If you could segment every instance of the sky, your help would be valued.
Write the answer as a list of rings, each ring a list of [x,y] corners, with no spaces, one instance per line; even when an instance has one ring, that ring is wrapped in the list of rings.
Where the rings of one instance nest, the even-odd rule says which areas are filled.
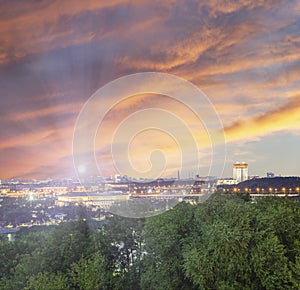
[[[116,165],[120,161],[111,149],[125,144],[128,148],[131,165],[142,173],[161,162],[167,176],[176,176],[183,162],[191,167],[182,169],[182,175],[188,176],[197,173],[201,175],[214,174],[208,171],[211,150],[218,150],[219,143],[209,143],[210,130],[216,130],[224,135],[227,151],[223,176],[232,177],[232,164],[237,161],[249,163],[249,175],[265,176],[268,171],[285,176],[300,176],[300,1],[279,0],[269,1],[238,0],[182,1],[126,1],[122,0],[100,1],[60,1],[46,0],[34,1],[0,0],[0,178],[53,178],[70,177],[76,175],[73,162],[74,148],[73,136],[79,114],[94,93],[107,84],[121,77],[133,74],[147,72],[167,73],[191,82],[210,100],[222,124],[222,128],[206,129],[207,125],[200,122],[205,116],[194,116],[193,111],[202,101],[195,96],[189,108],[185,100],[178,102],[171,97],[142,91],[138,94],[113,103],[95,133],[95,156],[101,171],[96,174],[108,175],[118,173]],[[179,141],[183,133],[177,123],[167,122],[159,113],[168,113],[184,123],[194,138],[200,158],[200,166],[196,168],[192,161],[196,158],[189,142]],[[96,105],[104,108],[119,97],[115,95],[100,100]],[[117,129],[130,132],[129,136],[115,134]],[[161,151],[151,162],[150,156],[153,151]],[[218,167],[223,167],[223,158],[214,161]],[[90,174],[89,169],[77,164],[86,174]],[[123,165],[122,174],[127,174],[126,169]],[[146,125],[143,131],[137,125]],[[178,135],[178,140],[171,133]]]

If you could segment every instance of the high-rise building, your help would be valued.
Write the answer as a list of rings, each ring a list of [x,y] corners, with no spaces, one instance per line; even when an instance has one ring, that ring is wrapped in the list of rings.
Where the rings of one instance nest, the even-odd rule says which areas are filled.
[[[233,179],[237,180],[237,182],[241,182],[247,180],[248,178],[248,164],[244,162],[236,162],[233,166]]]

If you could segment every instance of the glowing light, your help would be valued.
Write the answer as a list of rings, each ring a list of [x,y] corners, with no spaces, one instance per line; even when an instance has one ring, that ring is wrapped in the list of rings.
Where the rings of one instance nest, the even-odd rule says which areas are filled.
[[[35,197],[33,192],[30,192],[29,195],[28,199],[31,201],[33,201]]]
[[[78,166],[78,170],[81,174],[82,173],[86,172],[86,169],[85,165],[80,165]]]

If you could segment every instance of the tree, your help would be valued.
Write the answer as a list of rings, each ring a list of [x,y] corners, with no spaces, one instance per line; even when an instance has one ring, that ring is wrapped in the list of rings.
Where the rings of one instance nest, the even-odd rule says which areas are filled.
[[[119,284],[118,289],[139,289],[140,274],[141,266],[140,262],[141,258],[143,241],[142,232],[145,220],[143,219],[125,218],[115,215],[108,218],[108,221],[105,225],[104,229],[109,239],[112,246],[114,258],[114,265],[115,279]]]
[[[70,272],[70,276],[73,286],[79,289],[87,290],[106,289],[111,289],[111,285],[113,274],[107,266],[107,259],[99,253],[95,253],[91,258],[86,259],[82,258],[76,263],[72,264]]]
[[[247,203],[237,199],[224,199],[220,197],[198,206],[195,212],[195,224],[194,231],[183,250],[185,274],[192,280],[194,285],[202,289],[285,289],[292,286],[292,271],[290,265],[293,261],[289,260],[287,244],[283,244],[282,228],[278,229],[276,224],[282,211],[276,209],[276,201],[270,200],[255,204]],[[292,223],[289,228],[294,228],[296,219],[288,218]],[[289,242],[293,244],[298,239],[296,234],[289,234],[295,240]]]
[[[79,221],[77,222],[73,222],[65,223],[61,224],[52,231],[49,234],[47,241],[47,246],[43,247],[42,255],[45,260],[45,266],[44,270],[50,272],[55,272],[59,271],[63,272],[70,268],[72,264],[78,261],[82,257],[87,257],[93,252],[93,248],[91,236],[91,231],[86,221]]]
[[[185,241],[190,235],[193,230],[193,214],[194,210],[192,206],[186,203],[182,203],[167,212],[158,216],[147,218],[143,234],[145,238],[145,247],[146,255],[143,262],[145,269],[143,273],[142,272],[141,283],[142,289],[192,289],[192,285],[188,279],[186,279],[182,266],[183,260],[182,251]]]
[[[197,207],[195,211],[194,225],[194,231],[186,241],[183,251],[184,261],[183,267],[188,278],[192,280],[194,285],[202,289],[230,289],[245,288],[245,286],[250,284],[250,267],[248,261],[248,249],[251,237],[251,229],[250,224],[249,211],[243,207],[243,203],[238,199],[229,199],[217,198]]]
[[[30,277],[26,287],[25,286],[24,290],[54,290],[52,289],[59,290],[66,290],[70,289],[67,277],[60,273],[55,274],[53,273],[46,272],[42,273],[39,273],[36,275]]]

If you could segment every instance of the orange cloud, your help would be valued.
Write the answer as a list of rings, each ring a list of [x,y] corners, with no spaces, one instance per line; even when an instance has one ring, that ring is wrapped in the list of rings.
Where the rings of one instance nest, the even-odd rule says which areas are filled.
[[[65,48],[71,46],[90,42],[96,38],[102,38],[108,33],[99,26],[93,29],[93,22],[97,17],[97,12],[109,8],[126,5],[127,1],[122,0],[102,1],[95,1],[91,0],[83,1],[74,1],[70,0],[64,1],[46,1],[48,0],[35,3],[29,2],[20,2],[15,5],[11,5],[11,3],[1,3],[2,14],[0,14],[0,33],[2,40],[2,48],[0,52],[0,64],[5,64],[18,61],[28,55],[47,52],[59,48]],[[90,20],[86,26],[84,33],[78,33],[75,26],[78,25],[75,18],[85,14],[94,13],[94,20]],[[144,1],[132,1],[131,5],[140,5]]]
[[[89,1],[55,1],[21,2],[15,5],[5,1],[1,3],[0,22],[1,45],[0,52],[0,74],[14,78],[17,74],[16,83],[3,81],[1,115],[2,127],[8,137],[2,138],[0,148],[3,152],[12,148],[26,148],[28,154],[18,164],[23,172],[35,174],[46,171],[47,164],[52,171],[55,166],[69,168],[72,134],[76,114],[90,93],[105,82],[128,73],[153,70],[169,72],[190,80],[205,91],[214,103],[224,123],[227,141],[247,140],[282,130],[298,130],[300,125],[298,116],[300,111],[298,76],[299,72],[299,39],[294,30],[300,3],[287,3],[282,10],[282,1],[254,1],[250,0],[181,2],[175,1],[126,1],[122,0],[104,1]],[[165,97],[143,95],[128,99],[109,112],[103,124],[103,132],[99,146],[102,158],[107,162],[113,132],[117,125],[137,110],[157,107],[170,111],[183,120],[192,128],[200,121],[185,108]],[[48,102],[43,106],[41,99],[48,101],[49,91],[45,92],[28,77],[22,78],[26,73],[36,75],[64,100],[56,102]],[[155,146],[155,141],[145,138],[136,142],[142,151]],[[195,136],[203,148],[209,147],[210,143],[206,131]],[[6,168],[2,174],[9,176],[17,166],[5,160]],[[162,138],[162,148],[171,154],[174,146]],[[23,111],[21,104],[17,111],[13,107],[10,111],[9,103],[18,105],[18,101],[25,103]],[[33,122],[40,123],[37,131],[28,130]],[[39,104],[33,103],[32,94],[39,96]],[[71,95],[67,94],[72,86],[76,86]],[[30,148],[38,153],[35,159]],[[66,111],[73,116],[63,116]],[[278,105],[278,109],[270,109]]]
[[[284,130],[288,131],[293,130],[299,130],[300,126],[300,96],[291,99],[284,105],[260,115],[238,121],[229,126],[225,127],[226,140],[230,142],[242,139],[251,140],[251,138],[265,135]]]
[[[21,121],[22,122],[43,117],[58,115],[68,112],[74,112],[79,111],[82,105],[83,104],[69,103],[71,104],[67,104],[55,105],[51,107],[43,108],[36,110],[30,110],[18,113],[19,114],[12,113],[1,116],[0,115],[0,120],[10,121],[17,122]]]

